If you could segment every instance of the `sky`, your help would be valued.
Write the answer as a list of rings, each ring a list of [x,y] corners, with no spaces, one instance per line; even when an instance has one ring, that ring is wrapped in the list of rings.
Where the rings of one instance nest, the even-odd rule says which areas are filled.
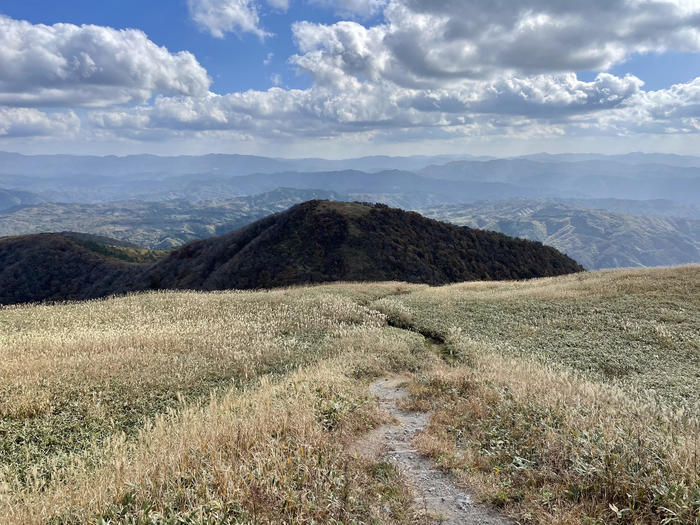
[[[506,156],[544,151],[618,153],[634,151],[700,154],[700,2],[696,0],[338,0],[63,0],[3,0],[0,6],[0,149],[25,153],[122,154],[139,153],[171,154],[242,153],[292,157],[313,156],[336,158],[377,154],[477,154]]]

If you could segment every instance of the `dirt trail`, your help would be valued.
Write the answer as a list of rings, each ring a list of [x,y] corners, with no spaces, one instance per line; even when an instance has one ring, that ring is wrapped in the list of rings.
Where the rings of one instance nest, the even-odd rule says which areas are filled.
[[[418,412],[410,412],[400,409],[397,403],[409,394],[402,384],[405,380],[399,377],[379,379],[370,386],[371,390],[378,398],[381,409],[397,420],[397,424],[384,425],[371,432],[355,449],[364,455],[385,457],[401,469],[413,486],[417,496],[417,507],[426,509],[429,516],[436,517],[431,522],[449,525],[511,525],[512,522],[500,516],[488,507],[474,502],[470,494],[457,487],[450,476],[435,468],[434,464],[411,447],[411,442],[415,434],[427,426],[430,414]]]

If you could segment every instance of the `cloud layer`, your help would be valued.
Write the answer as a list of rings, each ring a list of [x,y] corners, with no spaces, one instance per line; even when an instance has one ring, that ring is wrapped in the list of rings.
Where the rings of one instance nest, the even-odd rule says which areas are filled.
[[[300,20],[291,27],[297,51],[288,61],[314,80],[309,89],[273,89],[220,94],[210,92],[211,79],[193,55],[187,52],[173,53],[153,43],[141,31],[66,24],[43,26],[0,17],[0,136],[67,135],[153,140],[187,136],[200,138],[210,135],[238,140],[260,138],[271,141],[358,136],[393,141],[467,137],[628,136],[632,134],[687,134],[700,132],[700,79],[656,91],[645,91],[643,82],[633,75],[615,76],[605,71],[637,53],[662,53],[668,50],[700,52],[700,4],[691,0],[515,0],[296,0],[328,6],[347,19],[324,25]],[[202,30],[219,39],[230,33],[257,35],[263,43],[270,36],[260,21],[261,8],[280,12],[290,8],[287,0],[188,0],[190,15]],[[583,82],[575,71],[596,70],[595,79]],[[88,108],[77,115],[70,108]]]

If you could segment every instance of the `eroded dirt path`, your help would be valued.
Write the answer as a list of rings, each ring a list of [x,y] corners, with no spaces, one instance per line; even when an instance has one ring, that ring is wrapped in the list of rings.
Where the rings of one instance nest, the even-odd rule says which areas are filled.
[[[357,447],[357,451],[367,456],[384,457],[400,468],[413,486],[417,497],[417,506],[427,511],[431,523],[451,525],[469,525],[473,524],[494,525],[513,525],[511,521],[500,516],[488,507],[474,502],[470,494],[456,486],[452,478],[436,468],[432,461],[420,455],[410,444],[416,434],[427,426],[429,418],[427,413],[405,411],[399,407],[399,401],[408,396],[408,389],[401,384],[406,380],[400,377],[387,377],[374,382],[369,389],[377,396],[382,410],[397,420],[396,424],[383,425],[370,433]]]

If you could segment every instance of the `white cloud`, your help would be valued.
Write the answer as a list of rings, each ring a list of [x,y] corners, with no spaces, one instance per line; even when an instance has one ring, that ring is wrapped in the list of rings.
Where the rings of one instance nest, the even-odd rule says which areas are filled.
[[[593,123],[588,122],[587,125],[606,132],[621,135],[627,135],[639,133],[672,134],[680,134],[699,133],[698,123],[700,119],[700,76],[689,83],[674,85],[667,89],[646,92],[641,91],[632,96],[628,102],[621,107],[603,114]]]
[[[348,17],[369,18],[376,15],[381,12],[383,8],[387,5],[388,0],[308,0],[309,3],[329,8],[333,8],[337,16],[342,17]]]
[[[639,93],[642,83],[635,76],[620,78],[601,73],[594,82],[583,82],[570,75],[544,75],[532,78],[511,77],[494,82],[471,82],[456,89],[423,90],[399,87],[389,82],[368,83],[350,82],[342,86],[317,86],[304,90],[275,89],[201,97],[158,97],[153,107],[138,108],[140,126],[164,129],[215,130],[245,130],[267,136],[336,136],[342,133],[407,128],[428,128],[472,125],[478,122],[488,122],[495,128],[501,123],[527,120],[560,121],[570,115],[600,112],[622,106]],[[107,128],[112,120],[123,121],[122,113],[104,121]]]
[[[272,89],[201,97],[158,97],[152,106],[145,105],[125,112],[103,112],[90,120],[101,132],[127,137],[192,135],[200,138],[214,134],[220,138],[227,135],[236,140],[258,138],[280,143],[322,139],[349,140],[353,136],[367,141],[387,143],[425,139],[434,141],[498,136],[512,140],[524,140],[569,137],[687,134],[700,132],[700,79],[664,90],[645,92],[641,81],[633,76],[617,77],[602,72],[593,82],[583,82],[571,73],[525,77],[511,76],[492,81],[467,81],[457,87],[430,89],[404,88],[387,81],[369,82],[347,82],[341,86],[316,86],[303,90]]]
[[[331,25],[300,22],[292,26],[298,53],[289,60],[314,80],[308,89],[283,89],[279,87],[218,95],[209,91],[210,82],[205,71],[189,53],[172,55],[139,32],[61,25],[51,27],[20,23],[20,33],[32,31],[32,46],[0,48],[0,105],[44,105],[63,100],[66,105],[118,106],[86,112],[81,135],[154,141],[215,136],[221,140],[258,140],[282,142],[327,139],[392,141],[432,141],[494,136],[545,139],[546,137],[621,136],[634,134],[700,134],[700,79],[659,91],[644,91],[644,82],[632,75],[617,76],[601,71],[592,82],[580,80],[575,70],[589,68],[603,70],[635,53],[667,50],[700,50],[700,4],[686,0],[446,0],[333,1],[331,7],[353,9],[353,17],[360,20],[384,6],[384,16],[381,22],[369,27],[349,19]],[[260,4],[253,0],[188,0],[194,19],[215,37],[231,32],[267,35],[260,22]],[[34,121],[43,134],[68,133],[78,119],[74,114],[13,114],[13,121]],[[139,50],[135,57],[117,55],[124,42]],[[85,40],[66,45],[63,26]],[[267,0],[268,9],[286,9],[287,1]],[[6,53],[29,53],[22,63]],[[16,36],[0,34],[0,38],[14,43]],[[274,86],[282,81],[276,75],[268,76]]]
[[[509,77],[482,86],[483,92],[482,96],[468,107],[475,113],[487,113],[514,114],[542,118],[561,118],[574,113],[597,112],[621,106],[640,91],[644,82],[630,74],[622,78],[605,73],[600,73],[593,82],[581,82],[574,73],[551,75],[539,75],[525,78]]]
[[[80,119],[71,111],[63,113],[45,113],[33,108],[17,108],[0,106],[0,137],[58,136],[75,134],[80,129]]]
[[[202,95],[208,91],[210,81],[205,70],[190,52],[170,53],[166,48],[157,46],[139,30],[116,30],[111,28],[89,25],[58,24],[51,26],[20,21],[0,15],[0,104],[19,106],[104,106],[144,101],[156,93],[192,95]]]
[[[282,11],[287,11],[289,7],[289,0],[267,0],[267,4],[271,6],[273,8]]]
[[[263,39],[271,34],[261,28],[257,2],[253,0],[188,0],[188,6],[190,15],[200,28],[208,32],[216,38],[223,38],[226,33],[252,33]],[[272,0],[271,3],[274,7],[287,8],[288,1]]]
[[[592,0],[584,2],[577,0],[526,0],[515,2],[504,0],[391,0],[384,12],[386,22],[369,28],[345,21],[327,25],[304,22],[295,24],[293,30],[302,54],[293,58],[296,63],[322,83],[341,74],[365,78],[384,78],[403,86],[416,87],[434,87],[469,79],[487,79],[509,74],[530,75],[588,70],[605,70],[634,53],[662,52],[671,49],[683,51],[700,51],[700,4],[679,0]]]

